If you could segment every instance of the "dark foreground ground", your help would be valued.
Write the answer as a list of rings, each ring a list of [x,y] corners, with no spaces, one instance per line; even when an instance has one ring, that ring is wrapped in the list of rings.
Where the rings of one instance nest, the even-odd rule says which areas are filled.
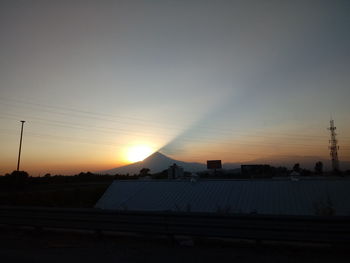
[[[46,231],[38,232],[27,230],[0,228],[0,263],[31,262],[62,262],[66,263],[73,262],[148,262],[156,263],[161,262],[240,262],[270,262],[281,262],[285,263],[292,262],[308,263],[315,262],[350,262],[350,250],[344,248],[336,248],[329,246],[278,244],[258,244],[239,241],[233,242],[197,239],[193,242],[179,238],[175,241],[165,238],[158,238],[122,236],[98,236],[91,234]]]

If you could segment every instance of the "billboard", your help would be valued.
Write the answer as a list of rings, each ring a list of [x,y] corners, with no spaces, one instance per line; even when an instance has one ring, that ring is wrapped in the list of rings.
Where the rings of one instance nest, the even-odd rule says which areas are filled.
[[[221,160],[208,160],[207,163],[207,169],[221,169],[222,167]]]

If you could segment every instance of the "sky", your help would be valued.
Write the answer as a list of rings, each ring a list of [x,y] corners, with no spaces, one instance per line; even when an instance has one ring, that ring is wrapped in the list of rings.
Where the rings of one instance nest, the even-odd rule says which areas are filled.
[[[244,162],[266,158],[272,159],[311,157],[329,159],[328,141],[330,133],[327,129],[331,116],[335,121],[340,146],[339,159],[350,162],[350,103],[350,2],[333,0],[325,1],[261,1],[151,0],[147,1],[121,0],[70,1],[38,0],[0,0],[0,175],[16,170],[21,120],[25,120],[20,168],[35,176],[50,173],[72,174],[82,171],[97,171],[113,168],[129,163],[128,152],[134,147],[143,146],[183,161],[205,162],[209,159],[220,159],[224,162]]]

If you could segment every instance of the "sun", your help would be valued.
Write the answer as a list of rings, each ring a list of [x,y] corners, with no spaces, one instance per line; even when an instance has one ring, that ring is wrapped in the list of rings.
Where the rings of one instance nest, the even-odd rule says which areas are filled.
[[[144,160],[146,158],[153,153],[153,149],[151,147],[144,145],[138,145],[140,146],[135,146],[128,149],[127,154],[127,160],[130,162],[136,162]]]

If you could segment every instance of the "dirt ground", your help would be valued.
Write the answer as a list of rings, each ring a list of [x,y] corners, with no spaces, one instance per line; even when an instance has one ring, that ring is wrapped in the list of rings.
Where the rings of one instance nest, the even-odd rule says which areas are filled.
[[[169,238],[130,236],[114,236],[106,235],[98,236],[94,234],[46,231],[38,232],[31,230],[0,228],[0,263],[31,262],[62,262],[66,263],[73,262],[82,262],[86,263],[93,262],[185,262],[257,262],[261,263],[268,262],[281,262],[285,263],[294,262],[302,263],[342,262],[350,263],[350,248],[336,248],[328,245],[274,244],[258,244],[240,241],[231,242],[214,240],[177,238],[173,240]]]

